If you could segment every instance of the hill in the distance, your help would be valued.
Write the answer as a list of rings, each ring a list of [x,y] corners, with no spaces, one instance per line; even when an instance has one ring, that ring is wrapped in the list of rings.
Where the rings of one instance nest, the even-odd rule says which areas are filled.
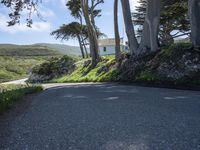
[[[63,55],[76,56],[80,56],[80,51],[79,47],[65,45],[63,44],[56,44],[40,43],[36,43],[38,44],[28,45],[23,45],[5,44],[0,44],[0,56],[48,56]]]
[[[60,55],[60,53],[59,52],[45,46],[35,45],[21,45],[5,44],[0,44],[0,56],[49,56]]]
[[[49,59],[52,57],[59,57],[63,55],[76,56],[80,56],[79,48],[71,46],[59,44],[52,44],[40,43],[42,44],[24,45],[4,44],[0,44],[0,83],[3,82],[19,79],[21,79],[28,76],[29,73],[32,67],[36,65],[40,64]]]
[[[75,46],[71,46],[63,44],[59,44],[43,43],[36,43],[38,44],[33,44],[36,45],[45,46],[51,49],[53,49],[57,51],[62,54],[72,56],[81,56],[80,49],[79,47]]]

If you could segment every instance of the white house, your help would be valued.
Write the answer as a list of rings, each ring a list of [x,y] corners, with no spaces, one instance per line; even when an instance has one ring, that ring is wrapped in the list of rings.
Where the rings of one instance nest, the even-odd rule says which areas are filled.
[[[99,42],[99,51],[101,56],[112,55],[116,54],[115,53],[115,39],[113,38],[108,38],[106,39],[101,39],[97,42]],[[124,44],[123,38],[121,38],[120,43],[121,47],[121,51],[126,51],[127,48],[126,47]]]

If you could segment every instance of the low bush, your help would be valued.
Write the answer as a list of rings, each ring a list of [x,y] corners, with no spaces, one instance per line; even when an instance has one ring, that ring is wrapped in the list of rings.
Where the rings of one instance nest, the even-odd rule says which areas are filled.
[[[55,74],[55,76],[60,74],[60,75],[74,69],[74,65],[75,61],[72,57],[66,56],[61,57],[63,58],[52,58],[49,60],[41,64],[34,67],[33,68],[31,72],[31,73],[40,75],[44,75],[48,76],[54,74]]]
[[[186,50],[190,50],[192,46],[192,44],[190,43],[175,43],[177,44],[173,44],[168,47],[164,48],[163,49],[161,53],[162,55],[168,57],[172,57],[181,56],[184,52]]]

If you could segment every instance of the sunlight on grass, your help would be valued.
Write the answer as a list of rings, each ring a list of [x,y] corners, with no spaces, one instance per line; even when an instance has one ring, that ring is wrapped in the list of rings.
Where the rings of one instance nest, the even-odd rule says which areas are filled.
[[[102,82],[102,81],[106,82],[111,81],[113,80],[113,76],[115,73],[115,71],[116,69],[114,56],[105,56],[107,57],[103,57],[101,62],[99,62],[95,68],[91,69],[90,66],[84,67],[84,61],[81,61],[81,63],[77,63],[77,68],[75,71],[68,75],[65,75],[61,77],[55,79],[50,82],[54,82],[62,83],[77,82]]]

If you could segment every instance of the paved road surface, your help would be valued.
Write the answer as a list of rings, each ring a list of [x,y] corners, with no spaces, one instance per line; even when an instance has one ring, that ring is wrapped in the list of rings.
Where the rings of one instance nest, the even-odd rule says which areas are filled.
[[[15,150],[95,150],[200,150],[200,92],[187,91],[164,89],[129,86],[110,84],[92,84],[90,85],[62,85],[49,88],[43,92],[30,98],[21,104],[13,111],[0,117],[0,149]]]

